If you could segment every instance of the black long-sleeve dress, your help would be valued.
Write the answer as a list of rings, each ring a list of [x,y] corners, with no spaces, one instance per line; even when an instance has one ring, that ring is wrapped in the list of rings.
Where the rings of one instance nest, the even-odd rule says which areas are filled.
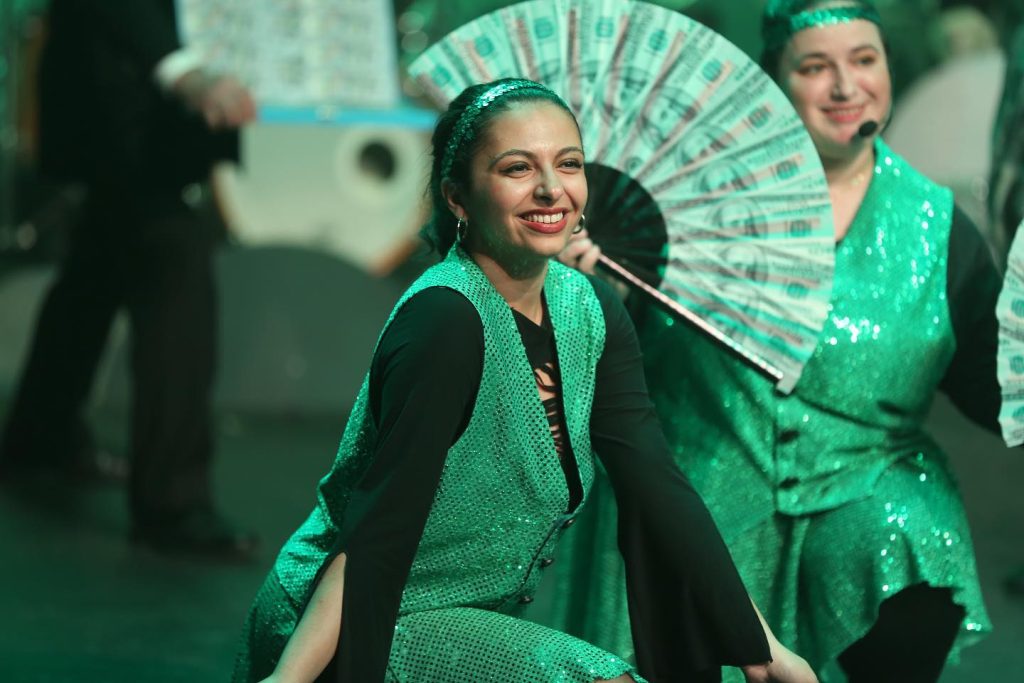
[[[415,294],[399,309],[380,340],[368,377],[369,404],[377,430],[373,460],[355,488],[340,529],[327,556],[346,553],[344,604],[339,648],[323,680],[379,680],[404,647],[401,635],[424,617],[400,611],[409,572],[445,470],[447,453],[471,420],[480,385],[486,343],[480,316],[465,296],[437,286]],[[591,445],[613,481],[620,509],[619,544],[625,558],[639,674],[651,681],[716,680],[721,665],[763,662],[770,658],[766,638],[726,549],[702,501],[673,462],[647,394],[635,331],[619,298],[605,283],[591,279],[605,321],[605,341],[597,364],[590,423]],[[566,429],[555,335],[547,310],[540,326],[515,312],[515,322],[543,403],[568,489],[565,526],[570,526],[584,492]],[[273,573],[257,601],[235,680],[255,680],[268,673],[299,615],[281,612],[282,592]],[[511,606],[501,606],[503,633],[494,647],[516,648],[520,629],[531,634],[526,640],[542,652],[545,640],[571,638],[514,617],[533,599],[528,590]],[[615,676],[634,670],[606,652],[600,656],[613,666],[582,681]],[[540,573],[558,559],[546,551],[535,563]],[[532,677],[520,670],[521,680],[549,680]],[[447,622],[429,625],[440,631]],[[279,562],[277,572],[289,570]]]

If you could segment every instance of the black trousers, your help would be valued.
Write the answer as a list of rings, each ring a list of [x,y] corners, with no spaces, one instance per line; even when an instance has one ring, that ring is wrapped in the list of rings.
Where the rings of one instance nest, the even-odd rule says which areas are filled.
[[[840,654],[838,661],[849,683],[937,683],[965,614],[964,608],[953,602],[951,589],[935,588],[922,583],[908,587],[881,604],[877,620],[867,634]],[[722,670],[717,670],[688,675],[684,680],[702,683],[720,683]]]
[[[93,189],[70,239],[69,250],[43,303],[28,357],[0,445],[5,466],[66,465],[84,447],[88,434],[82,414],[115,314],[123,307],[130,316],[132,397],[130,502],[136,523],[157,523],[210,502],[211,421],[209,404],[216,354],[216,304],[212,265],[216,231],[181,199],[178,191]]]
[[[939,678],[965,614],[964,608],[953,602],[951,589],[930,587],[926,584],[917,584],[901,591],[880,606],[878,619],[867,634],[844,651],[837,659],[851,683],[935,683]]]

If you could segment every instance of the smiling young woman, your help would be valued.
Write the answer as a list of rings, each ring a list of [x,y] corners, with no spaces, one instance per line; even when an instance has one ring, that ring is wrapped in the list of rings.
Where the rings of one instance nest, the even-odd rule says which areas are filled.
[[[436,127],[431,185],[435,214],[426,234],[445,256],[402,295],[381,336],[331,470],[320,483],[317,504],[309,518],[286,543],[249,614],[234,681],[389,681],[566,683],[718,680],[721,665],[741,666],[749,681],[815,682],[804,661],[778,644],[753,607],[707,510],[671,459],[646,394],[636,337],[622,303],[608,286],[549,259],[563,250],[588,198],[577,122],[559,97],[536,82],[508,79],[469,88],[455,99]],[[638,655],[636,666],[575,637],[521,619],[564,531],[574,525],[594,477],[598,458],[621,494],[620,539],[630,572]]]
[[[879,25],[863,17],[858,19],[809,25],[791,36],[772,65],[777,79],[801,117],[816,147],[826,172],[834,213],[837,241],[845,236],[867,191],[874,169],[876,158],[873,134],[861,135],[862,127],[868,123],[882,128],[889,119],[892,102],[892,87],[886,50]],[[855,3],[826,2],[815,5],[808,12],[827,12],[829,8],[856,7]]]
[[[539,291],[549,260],[565,248],[573,228],[580,223],[587,196],[587,184],[583,169],[584,157],[579,130],[572,115],[560,106],[545,100],[511,103],[501,118],[501,125],[489,127],[479,141],[465,181],[460,184],[448,177],[442,181],[442,189],[448,208],[465,226],[464,247],[510,305],[538,324],[541,318]]]

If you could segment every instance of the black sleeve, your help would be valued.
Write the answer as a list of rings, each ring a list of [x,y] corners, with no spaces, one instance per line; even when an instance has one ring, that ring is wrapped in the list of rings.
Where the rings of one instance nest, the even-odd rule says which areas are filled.
[[[1000,432],[998,418],[1001,402],[1001,393],[997,375],[998,323],[996,316],[996,305],[1001,286],[1001,280],[986,243],[973,223],[959,208],[955,208],[949,243],[947,270],[947,298],[956,345],[955,353],[939,387],[966,416],[996,434]]]
[[[335,659],[321,680],[352,681],[383,681],[401,597],[436,491],[449,448],[465,428],[473,408],[482,373],[483,353],[482,324],[473,306],[461,295],[449,289],[431,288],[413,296],[398,313],[379,344],[370,371],[370,403],[379,430],[373,463],[359,482],[346,509],[345,522],[330,558],[341,552],[346,552],[345,582],[340,636]]]
[[[682,680],[685,672],[705,672],[726,665],[754,664],[771,660],[767,640],[730,555],[704,503],[673,460],[647,392],[636,333],[620,298],[606,283],[592,278],[605,314],[607,332],[605,348],[597,367],[597,379],[591,423],[592,443],[612,482],[619,510],[618,542],[625,561],[627,589],[634,644],[640,673],[652,681]]]
[[[76,5],[84,20],[81,30],[88,30],[92,27],[107,34],[147,70],[153,70],[160,59],[181,47],[178,35],[173,3],[156,0],[65,0]]]

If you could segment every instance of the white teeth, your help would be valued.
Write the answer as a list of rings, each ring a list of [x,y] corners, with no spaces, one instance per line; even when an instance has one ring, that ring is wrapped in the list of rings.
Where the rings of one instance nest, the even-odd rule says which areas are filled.
[[[550,224],[559,222],[564,216],[564,212],[560,212],[556,214],[540,214],[526,215],[525,220],[532,222]]]

